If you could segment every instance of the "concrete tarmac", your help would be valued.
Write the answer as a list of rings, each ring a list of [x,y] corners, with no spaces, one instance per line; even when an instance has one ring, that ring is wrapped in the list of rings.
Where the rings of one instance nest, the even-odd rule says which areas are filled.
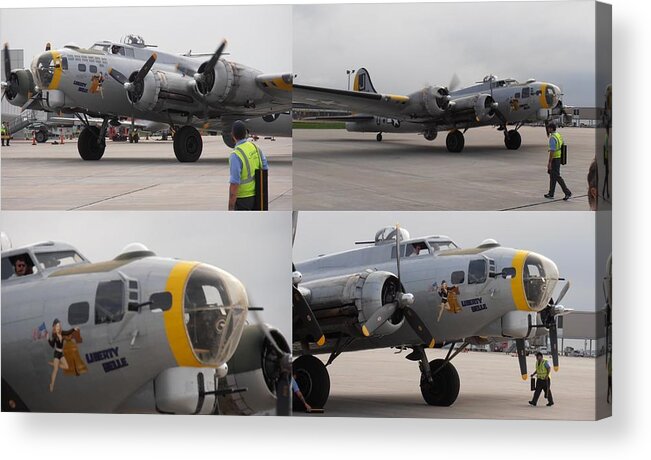
[[[52,141],[32,146],[30,141],[12,141],[10,147],[3,147],[1,153],[2,177],[1,190],[3,210],[226,210],[228,205],[229,171],[228,160],[231,150],[223,142],[220,136],[203,136],[203,156],[195,163],[179,163],[173,153],[172,141],[142,140],[136,144],[108,141],[103,158],[98,161],[84,161],[79,157],[76,141],[65,141],[64,145],[52,145]],[[256,142],[267,158],[270,166],[269,179],[269,210],[292,210],[292,138],[278,138],[274,141],[261,138]]]
[[[441,132],[434,141],[427,141],[419,134],[397,134],[385,133],[381,142],[375,141],[375,133],[351,133],[344,130],[297,129],[293,133],[294,163],[294,209],[303,210],[569,210],[589,210],[587,195],[587,171],[595,155],[595,130],[587,128],[563,128],[559,130],[569,146],[568,165],[561,167],[561,173],[574,197],[565,203],[562,191],[557,185],[554,202],[543,197],[549,187],[547,138],[543,127],[525,127],[519,130],[522,137],[522,146],[514,151],[505,149],[502,133],[491,127],[474,128],[465,132],[465,149],[460,153],[449,153],[445,146],[446,132]]]
[[[427,405],[422,398],[419,385],[420,373],[417,363],[405,359],[407,351],[397,354],[389,348],[369,351],[343,353],[328,368],[331,381],[330,397],[326,405],[324,414],[309,414],[294,412],[295,416],[383,417],[461,419],[538,419],[561,420],[595,420],[596,404],[606,405],[606,395],[607,381],[601,382],[596,389],[595,380],[595,366],[605,365],[603,356],[597,359],[572,357],[560,357],[560,367],[558,372],[552,371],[552,389],[555,405],[548,408],[542,394],[535,408],[527,403],[534,396],[530,389],[530,380],[523,381],[520,376],[517,357],[513,354],[480,352],[460,353],[452,362],[460,375],[460,393],[455,403],[449,407],[436,407]],[[447,350],[427,350],[428,359],[445,358]],[[535,358],[532,354],[526,359],[530,375],[535,368]],[[327,356],[317,356],[325,362]]]

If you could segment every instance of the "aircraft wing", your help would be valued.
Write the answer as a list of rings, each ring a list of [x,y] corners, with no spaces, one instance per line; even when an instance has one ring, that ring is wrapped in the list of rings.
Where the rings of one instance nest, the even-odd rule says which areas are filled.
[[[292,77],[291,73],[286,73],[284,74],[261,74],[256,77],[256,81],[265,92],[272,96],[277,96],[283,99],[289,98],[291,102],[292,82]]]
[[[294,102],[300,102],[317,108],[328,109],[336,108],[359,113],[371,113],[375,115],[389,116],[403,118],[404,114],[403,111],[408,104],[410,99],[406,96],[353,91],[317,87],[295,84],[293,87],[293,96]]]
[[[362,114],[360,115],[352,115],[332,116],[312,117],[308,117],[302,119],[308,121],[339,121],[344,122],[365,121],[374,120],[375,116]]]

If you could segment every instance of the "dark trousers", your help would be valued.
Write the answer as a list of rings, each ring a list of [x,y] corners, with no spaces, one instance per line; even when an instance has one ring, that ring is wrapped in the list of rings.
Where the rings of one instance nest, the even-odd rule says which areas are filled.
[[[554,403],[552,394],[551,389],[551,380],[549,379],[545,380],[537,379],[536,384],[534,395],[532,400],[533,404],[536,404],[539,398],[541,392],[544,392],[544,395],[548,402],[553,404]]]
[[[237,198],[236,202],[235,203],[235,210],[244,211],[249,211],[253,210],[255,203],[255,196],[250,197],[242,198]]]
[[[560,158],[553,158],[551,164],[550,175],[550,179],[549,194],[553,196],[555,191],[557,181],[561,187],[564,193],[568,195],[571,193],[560,174],[561,160]]]

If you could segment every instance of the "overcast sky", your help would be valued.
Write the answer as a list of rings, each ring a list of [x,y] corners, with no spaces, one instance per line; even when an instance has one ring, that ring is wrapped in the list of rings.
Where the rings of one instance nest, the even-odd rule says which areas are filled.
[[[391,4],[297,5],[294,9],[294,73],[298,74],[297,83],[347,89],[347,70],[366,67],[377,91],[402,95],[419,90],[426,84],[448,85],[455,72],[462,86],[467,86],[489,74],[514,78],[521,81],[531,78],[558,84],[565,93],[564,102],[569,105],[594,106],[595,33],[594,26],[594,2],[566,2]]]
[[[173,53],[200,52],[213,53],[224,38],[228,40],[227,52],[231,54],[226,58],[260,70],[266,73],[291,72],[291,5],[259,5],[255,6],[168,7],[72,8],[6,9],[0,10],[0,38],[3,43],[8,42],[12,49],[25,49],[25,65],[29,66],[33,57],[43,51],[47,42],[52,43],[53,48],[60,48],[70,43],[89,48],[94,42],[104,40],[118,41],[127,34],[140,34],[147,43],[158,45],[158,49]]]
[[[557,264],[561,277],[571,280],[571,287],[561,303],[567,307],[584,310],[595,310],[595,292],[594,283],[595,263],[594,212],[575,212],[567,213],[539,212],[314,212],[299,212],[293,259],[297,262],[324,254],[356,248],[354,241],[372,241],[378,229],[398,223],[409,232],[412,238],[429,235],[446,235],[462,247],[475,247],[488,237],[497,240],[502,246],[533,251],[547,257]]]
[[[82,212],[15,212],[3,211],[0,229],[9,236],[14,247],[49,240],[65,242],[73,245],[82,254],[94,263],[115,258],[128,243],[141,242],[159,256],[206,263],[224,269],[238,278],[245,284],[252,304],[263,307],[262,316],[264,320],[280,329],[287,339],[291,339],[291,298],[290,293],[291,213],[175,212]]]

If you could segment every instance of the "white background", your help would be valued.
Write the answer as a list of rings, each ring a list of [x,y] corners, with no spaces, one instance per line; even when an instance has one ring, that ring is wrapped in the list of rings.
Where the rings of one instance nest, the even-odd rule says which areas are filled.
[[[649,275],[649,201],[646,196],[651,170],[649,140],[649,45],[651,38],[648,6],[637,0],[610,0],[613,5],[614,161],[614,299],[614,417],[598,422],[480,421],[464,420],[286,419],[270,418],[147,416],[1,414],[2,457],[11,459],[40,457],[133,458],[265,458],[335,459],[353,457],[398,459],[427,458],[465,458],[498,459],[543,457],[553,459],[607,459],[644,458],[651,450],[649,436],[651,361],[648,355],[651,302],[648,297]],[[39,24],[25,24],[25,35]],[[50,2],[31,2],[39,6],[51,6]],[[509,5],[497,4],[495,14]],[[123,0],[113,0],[112,5],[128,4]]]

